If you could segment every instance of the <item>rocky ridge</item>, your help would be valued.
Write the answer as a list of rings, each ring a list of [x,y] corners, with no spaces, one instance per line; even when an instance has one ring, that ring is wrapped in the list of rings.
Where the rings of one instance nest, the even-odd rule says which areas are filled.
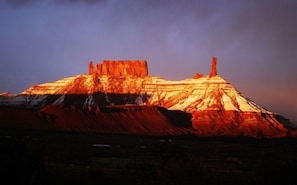
[[[191,123],[192,133],[204,136],[220,135],[237,136],[241,135],[245,136],[260,137],[282,137],[288,134],[288,125],[281,122],[289,122],[284,117],[278,116],[253,102],[243,95],[227,81],[217,74],[216,64],[218,59],[213,58],[211,70],[209,76],[204,76],[200,75],[195,78],[191,78],[179,81],[171,81],[155,76],[148,76],[147,72],[147,65],[146,61],[137,62],[119,61],[105,61],[94,70],[90,61],[88,74],[83,74],[66,78],[53,82],[46,83],[33,86],[16,96],[2,96],[0,100],[2,105],[15,105],[27,107],[40,110],[49,105],[69,107],[70,106],[91,111],[98,110],[103,107],[120,105],[151,106],[163,107],[173,111],[177,110],[191,115]]]

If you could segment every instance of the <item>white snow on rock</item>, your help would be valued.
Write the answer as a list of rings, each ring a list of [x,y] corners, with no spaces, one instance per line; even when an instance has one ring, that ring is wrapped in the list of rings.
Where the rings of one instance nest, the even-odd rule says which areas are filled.
[[[228,82],[218,75],[211,78],[207,76],[196,79],[186,79],[178,81],[171,81],[155,76],[150,76],[142,78],[132,77],[117,77],[107,76],[85,75],[79,75],[71,77],[65,78],[52,82],[45,83],[33,86],[24,91],[20,95],[12,96],[0,96],[0,104],[28,104],[32,105],[36,104],[40,105],[48,95],[58,94],[61,95],[53,104],[62,104],[65,97],[62,95],[69,94],[83,94],[88,95],[84,105],[95,105],[92,94],[96,92],[126,94],[137,94],[141,97],[147,94],[147,102],[142,102],[142,99],[139,98],[135,100],[136,104],[146,103],[144,104],[163,106],[166,108],[173,110],[180,110],[188,112],[192,112],[210,110],[231,110],[241,112],[256,112],[271,113],[271,112],[259,106],[254,102],[248,99],[238,91]],[[109,102],[108,94],[105,101]]]

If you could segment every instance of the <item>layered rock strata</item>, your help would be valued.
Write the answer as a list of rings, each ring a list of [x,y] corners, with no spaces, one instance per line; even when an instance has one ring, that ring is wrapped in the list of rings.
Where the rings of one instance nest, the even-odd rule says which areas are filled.
[[[79,75],[52,82],[36,85],[29,88],[18,95],[14,96],[0,96],[0,104],[5,105],[15,105],[22,107],[39,110],[48,105],[67,107],[73,107],[80,109],[98,112],[102,107],[119,105],[152,106],[163,107],[173,111],[177,110],[191,115],[191,123],[192,133],[204,136],[224,135],[235,136],[239,135],[257,137],[284,137],[288,132],[288,124],[283,124],[280,120],[281,116],[276,116],[273,112],[269,111],[247,98],[227,81],[217,74],[217,58],[213,57],[211,71],[208,76],[196,75],[192,78],[176,81],[171,81],[155,76],[148,76],[147,65],[146,61],[135,62],[127,61],[105,61],[95,66],[90,62],[88,75]],[[180,120],[181,124],[186,121]]]

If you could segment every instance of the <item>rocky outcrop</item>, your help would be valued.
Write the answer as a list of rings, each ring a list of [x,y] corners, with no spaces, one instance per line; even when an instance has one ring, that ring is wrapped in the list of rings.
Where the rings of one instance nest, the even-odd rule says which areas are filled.
[[[193,77],[194,79],[198,79],[204,76],[202,75],[204,74],[199,73],[195,73]]]
[[[110,76],[128,76],[143,77],[148,76],[148,66],[146,61],[144,60],[105,60],[100,64],[96,63],[95,68],[92,61],[90,61],[89,66],[89,75],[94,74],[101,76],[105,75]]]

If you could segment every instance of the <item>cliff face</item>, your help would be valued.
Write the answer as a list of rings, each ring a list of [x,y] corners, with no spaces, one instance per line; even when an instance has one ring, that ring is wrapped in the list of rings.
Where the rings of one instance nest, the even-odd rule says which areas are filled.
[[[205,136],[222,135],[236,136],[241,135],[256,137],[281,137],[287,135],[287,129],[272,112],[265,109],[248,99],[227,81],[217,74],[216,64],[218,59],[213,59],[211,71],[209,76],[200,75],[195,77],[179,81],[171,81],[155,76],[148,76],[147,65],[145,61],[138,62],[124,61],[117,62],[113,61],[105,61],[101,64],[96,65],[95,70],[92,63],[89,64],[89,75],[80,75],[34,86],[26,90],[19,95],[11,97],[0,97],[0,104],[5,105],[16,105],[40,110],[47,105],[70,107],[74,107],[88,111],[100,110],[100,107],[120,105],[130,105],[159,106],[174,111],[176,110],[191,114],[192,133]],[[181,119],[181,124],[185,121]],[[179,120],[175,118],[172,120]]]
[[[113,60],[105,60],[101,63],[103,64],[98,64],[98,63],[94,65],[92,61],[89,64],[89,70],[88,74],[96,74],[100,76],[106,75],[109,76],[128,76],[143,77],[148,76],[148,69],[147,62],[144,60],[128,60],[124,61],[120,60],[115,61]]]

